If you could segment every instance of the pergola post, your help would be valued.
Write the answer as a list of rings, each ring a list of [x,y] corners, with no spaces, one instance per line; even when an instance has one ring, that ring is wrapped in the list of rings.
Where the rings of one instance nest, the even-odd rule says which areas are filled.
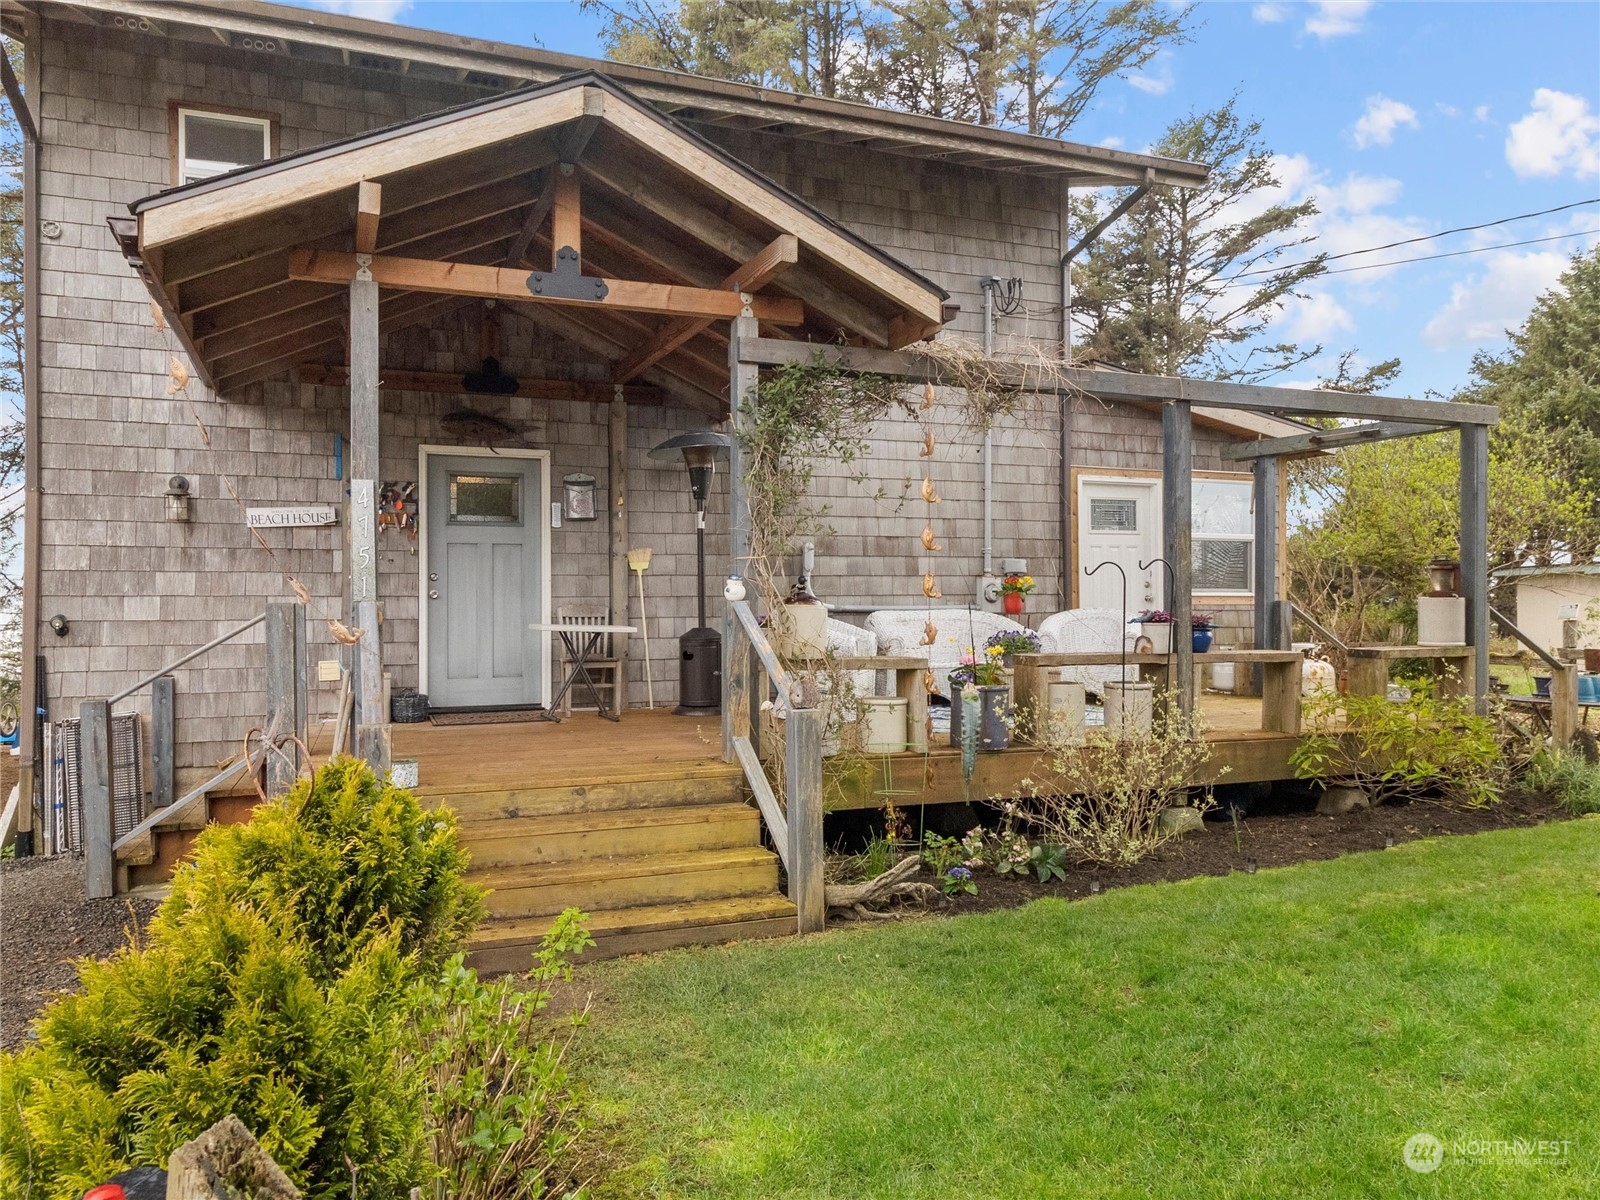
[[[1170,400],[1162,404],[1163,500],[1164,554],[1170,566],[1171,593],[1166,602],[1174,624],[1171,633],[1174,670],[1170,684],[1175,688],[1180,712],[1191,713],[1194,701],[1191,623],[1192,609],[1192,418],[1190,401]]]
[[[1471,686],[1479,713],[1485,711],[1489,684],[1488,523],[1488,427],[1480,424],[1462,424],[1460,428],[1460,556],[1463,593],[1466,599],[1466,639],[1474,651]]]
[[[376,491],[380,474],[379,446],[380,396],[379,355],[379,288],[369,269],[370,255],[357,255],[358,269],[350,285],[350,513],[349,539],[353,628],[361,630],[361,638],[353,649],[355,752],[380,774],[389,769],[389,726],[383,708],[381,635],[378,616],[376,514]]]

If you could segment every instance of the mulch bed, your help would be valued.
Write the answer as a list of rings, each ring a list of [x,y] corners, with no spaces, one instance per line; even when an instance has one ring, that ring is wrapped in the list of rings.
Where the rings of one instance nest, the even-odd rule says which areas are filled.
[[[1466,810],[1423,802],[1388,806],[1329,817],[1299,807],[1293,799],[1263,806],[1239,821],[1237,845],[1232,820],[1207,820],[1205,830],[1168,843],[1137,864],[1118,868],[1078,866],[1070,870],[1066,880],[1041,884],[1033,877],[997,876],[987,870],[976,873],[979,895],[960,897],[931,911],[950,915],[1016,907],[1047,895],[1071,899],[1089,896],[1091,882],[1098,881],[1102,889],[1244,871],[1252,857],[1262,869],[1383,849],[1386,835],[1392,835],[1397,845],[1427,837],[1476,833],[1570,819],[1570,814],[1543,795],[1515,794],[1486,809]]]
[[[0,861],[0,1045],[11,1051],[24,1043],[28,1024],[53,993],[74,988],[77,979],[72,961],[83,956],[105,957],[126,943],[126,931],[134,921],[142,928],[158,907],[154,900],[122,897],[91,901],[84,898],[84,863],[80,856],[64,855]]]

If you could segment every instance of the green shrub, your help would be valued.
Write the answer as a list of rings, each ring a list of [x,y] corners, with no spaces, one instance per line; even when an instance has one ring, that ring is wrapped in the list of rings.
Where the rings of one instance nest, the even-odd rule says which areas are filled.
[[[1356,786],[1367,792],[1374,803],[1435,797],[1466,807],[1481,807],[1499,800],[1501,750],[1492,719],[1474,713],[1468,701],[1438,698],[1418,687],[1407,700],[1398,701],[1382,696],[1356,697],[1322,693],[1306,701],[1304,734],[1288,760],[1298,778]]]
[[[1542,750],[1534,756],[1521,783],[1530,791],[1546,794],[1568,811],[1578,816],[1600,813],[1600,767],[1590,763],[1582,755],[1567,751]]]
[[[585,1127],[569,1088],[564,1056],[577,1032],[587,1021],[586,1006],[558,1024],[544,1016],[554,982],[571,978],[570,956],[593,944],[581,912],[570,908],[557,919],[535,954],[530,988],[508,978],[485,984],[455,955],[436,979],[417,986],[412,998],[416,1037],[406,1059],[425,1079],[424,1119],[436,1176],[435,1196],[463,1200],[536,1200],[553,1188],[573,1184],[571,1150]]]
[[[426,1175],[419,1081],[396,1066],[407,1035],[408,993],[422,972],[433,973],[460,944],[481,911],[481,897],[460,878],[465,863],[449,816],[424,813],[412,795],[379,782],[360,764],[345,759],[257,810],[249,825],[206,829],[146,936],[106,961],[79,964],[80,992],[56,999],[34,1024],[37,1044],[0,1063],[0,1195],[67,1200],[128,1165],[163,1165],[172,1150],[233,1111],[303,1191],[316,1196],[402,1196]]]

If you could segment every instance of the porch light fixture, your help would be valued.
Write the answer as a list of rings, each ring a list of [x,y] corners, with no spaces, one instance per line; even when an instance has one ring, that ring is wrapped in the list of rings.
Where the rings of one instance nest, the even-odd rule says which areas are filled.
[[[674,711],[680,715],[706,716],[720,713],[721,699],[719,682],[721,655],[721,635],[706,625],[705,513],[717,456],[729,452],[733,440],[729,435],[710,431],[679,434],[649,451],[651,459],[669,459],[681,455],[688,472],[696,511],[697,557],[697,626],[680,636],[680,702]]]
[[[169,478],[167,489],[165,493],[166,503],[165,509],[167,521],[173,523],[188,523],[192,518],[192,506],[189,480],[180,475],[175,475]]]

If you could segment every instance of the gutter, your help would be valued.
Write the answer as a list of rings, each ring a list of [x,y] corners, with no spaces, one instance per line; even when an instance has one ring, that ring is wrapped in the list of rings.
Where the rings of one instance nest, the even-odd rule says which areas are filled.
[[[24,476],[21,672],[19,699],[19,800],[16,851],[19,857],[31,855],[35,850],[34,800],[41,774],[39,760],[41,720],[38,636],[40,621],[39,571],[40,557],[40,333],[38,323],[40,276],[39,211],[39,127],[6,55],[0,51],[0,82],[24,132],[23,176],[24,218],[23,318]],[[27,63],[37,71],[36,60]]]

